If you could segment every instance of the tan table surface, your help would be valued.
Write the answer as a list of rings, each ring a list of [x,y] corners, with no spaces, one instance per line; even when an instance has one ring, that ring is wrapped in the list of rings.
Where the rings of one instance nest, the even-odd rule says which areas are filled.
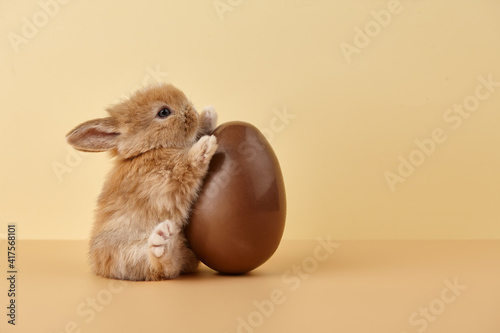
[[[5,277],[0,285],[2,309],[1,332],[45,332],[50,333],[73,332],[264,332],[420,333],[424,332],[457,333],[500,333],[500,241],[340,241],[324,247],[319,240],[302,241],[285,240],[271,260],[250,274],[243,276],[221,276],[203,266],[197,274],[182,277],[176,280],[156,282],[123,282],[95,277],[89,274],[86,259],[86,241],[19,241],[16,311],[16,326],[8,325],[6,313],[8,282]],[[6,242],[1,240],[2,270],[7,277]]]

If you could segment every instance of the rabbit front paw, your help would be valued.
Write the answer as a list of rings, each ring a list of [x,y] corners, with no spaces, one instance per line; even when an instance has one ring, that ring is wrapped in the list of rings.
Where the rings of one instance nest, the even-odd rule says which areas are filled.
[[[202,111],[200,115],[200,117],[201,129],[204,134],[207,134],[211,132],[215,129],[217,122],[217,120],[218,116],[215,110],[212,106],[206,106]]]
[[[195,161],[199,164],[204,165],[208,165],[212,157],[216,151],[218,146],[216,137],[212,135],[206,135],[202,137],[197,141],[191,149],[191,153],[194,155]]]

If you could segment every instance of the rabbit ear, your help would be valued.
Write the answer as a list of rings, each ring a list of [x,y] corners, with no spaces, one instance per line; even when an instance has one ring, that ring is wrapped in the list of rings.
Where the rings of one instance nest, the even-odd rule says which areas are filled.
[[[71,131],[66,136],[67,142],[72,145],[75,149],[88,152],[98,152],[107,151],[116,148],[118,138],[120,134],[116,121],[110,117],[105,118],[95,119],[81,124]]]

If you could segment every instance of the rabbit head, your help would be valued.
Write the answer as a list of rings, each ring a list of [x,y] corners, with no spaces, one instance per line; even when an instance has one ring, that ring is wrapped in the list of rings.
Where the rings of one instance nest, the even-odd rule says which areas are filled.
[[[119,158],[128,159],[154,149],[173,147],[185,147],[194,144],[198,128],[198,114],[183,92],[169,84],[161,84],[140,90],[126,100],[108,108],[109,117],[91,120],[81,124],[67,134],[67,141],[78,150],[92,152],[110,151]]]

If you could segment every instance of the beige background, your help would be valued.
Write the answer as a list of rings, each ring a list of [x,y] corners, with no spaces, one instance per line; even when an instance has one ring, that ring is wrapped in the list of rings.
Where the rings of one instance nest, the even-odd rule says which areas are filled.
[[[327,233],[336,239],[429,239],[500,238],[499,198],[500,136],[500,87],[479,89],[482,99],[474,112],[455,129],[443,117],[455,103],[473,102],[480,77],[500,83],[500,1],[401,1],[399,5],[384,1],[176,1],[72,1],[47,9],[52,16],[46,15],[37,1],[1,1],[0,6],[0,82],[2,119],[0,123],[0,148],[3,162],[0,166],[0,223],[4,234],[8,223],[17,223],[20,239],[86,239],[91,226],[94,204],[110,162],[105,154],[75,154],[64,142],[64,135],[77,124],[88,119],[105,116],[104,107],[142,84],[159,80],[171,82],[186,92],[198,108],[211,104],[219,111],[220,121],[241,120],[255,124],[267,134],[281,162],[286,183],[289,209],[285,238],[313,238]],[[446,138],[405,181],[389,186],[384,173],[398,173],[399,157],[420,156],[414,140],[428,140],[436,128]],[[380,26],[371,13],[389,8],[396,12]],[[359,45],[357,52],[346,58],[340,46]],[[369,29],[370,41],[356,35],[356,30]],[[32,31],[27,27],[35,20],[39,27]],[[218,12],[215,6],[224,4],[226,12]],[[283,123],[277,115],[289,114]],[[54,167],[67,172],[56,173]]]
[[[0,240],[2,311],[0,332],[129,332],[167,330],[171,332],[291,332],[498,333],[500,226],[499,210],[500,184],[500,86],[484,87],[478,78],[500,82],[500,1],[417,0],[387,1],[226,0],[182,1],[110,1],[56,0],[0,1],[0,152],[0,238],[10,223],[17,223],[16,266],[17,326],[8,325],[7,241]],[[90,275],[87,259],[87,242],[96,198],[111,164],[106,154],[76,154],[64,141],[65,134],[80,122],[105,115],[104,108],[137,87],[158,80],[172,82],[185,91],[198,108],[211,104],[218,110],[221,121],[242,120],[255,124],[268,136],[280,160],[287,185],[288,217],[285,238],[272,259],[245,276],[221,276],[202,265],[198,273],[170,281],[126,283]],[[476,110],[462,118],[452,113],[454,105],[477,102]],[[406,181],[390,185],[384,175],[401,171]],[[399,161],[411,158],[419,165],[413,171]],[[414,142],[425,143],[426,156]],[[29,30],[34,19],[39,28]],[[366,27],[370,36],[359,35]],[[424,320],[422,310],[432,317]]]
[[[220,276],[202,266],[196,275],[186,275],[174,280],[151,282],[127,282],[100,278],[89,274],[85,253],[87,249],[86,241],[63,241],[24,240],[20,242],[18,251],[20,270],[18,281],[17,315],[16,327],[6,323],[8,318],[2,314],[0,331],[6,333],[44,332],[51,333],[167,332],[248,333],[307,332],[330,333],[334,332],[357,333],[500,333],[498,314],[500,303],[500,268],[498,264],[500,241],[483,240],[435,241],[422,240],[392,241],[341,241],[328,252],[315,240],[284,240],[275,255],[262,266],[248,275],[240,276]],[[8,290],[8,279],[0,279],[0,291]],[[6,291],[1,298],[4,305],[8,303]]]

